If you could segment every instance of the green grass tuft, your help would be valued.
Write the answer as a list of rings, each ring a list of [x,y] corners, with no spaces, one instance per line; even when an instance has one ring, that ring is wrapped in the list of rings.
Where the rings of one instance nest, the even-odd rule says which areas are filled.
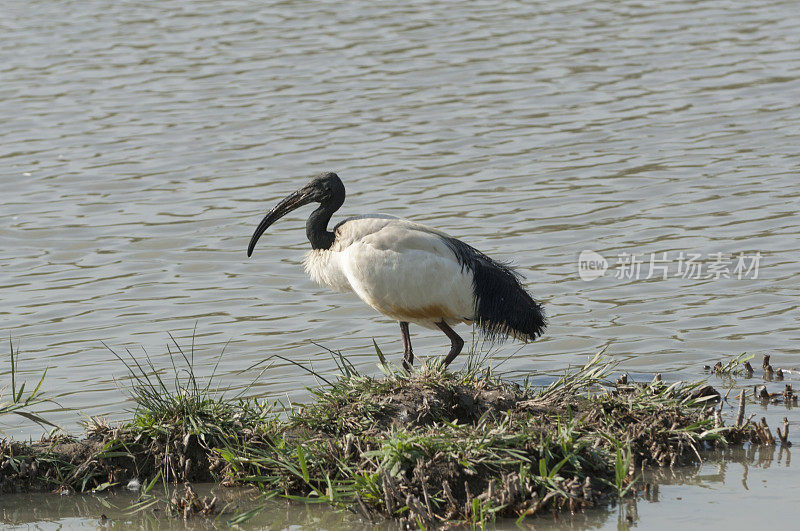
[[[29,410],[42,403],[51,402],[45,397],[42,387],[48,370],[45,369],[34,388],[26,394],[26,388],[27,382],[23,382],[17,389],[17,377],[19,369],[19,345],[16,350],[9,336],[10,356],[10,363],[11,367],[10,374],[11,381],[9,390],[8,385],[0,386],[0,416],[8,414],[14,414],[32,421],[42,426],[57,427],[40,415]]]
[[[195,344],[193,335],[190,349],[186,352],[170,333],[171,344],[166,345],[171,371],[166,377],[165,370],[156,368],[150,356],[144,351],[144,361],[140,362],[128,349],[126,359],[105,344],[106,348],[126,366],[133,383],[127,390],[136,405],[129,428],[135,431],[153,436],[179,431],[188,434],[199,435],[202,439],[228,436],[247,427],[262,426],[272,415],[272,405],[267,402],[242,398],[249,388],[230,398],[230,390],[213,387],[217,370],[225,352],[224,347],[218,355],[210,377],[202,378],[196,374],[194,364]]]

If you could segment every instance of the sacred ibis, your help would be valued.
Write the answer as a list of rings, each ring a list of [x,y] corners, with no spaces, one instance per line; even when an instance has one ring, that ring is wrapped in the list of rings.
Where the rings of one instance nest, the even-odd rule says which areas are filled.
[[[476,324],[491,340],[511,337],[522,340],[532,340],[541,335],[546,325],[544,309],[520,284],[520,275],[507,265],[497,262],[471,246],[442,232],[408,220],[384,214],[368,214],[347,218],[328,230],[329,220],[345,201],[345,187],[336,173],[328,172],[315,177],[311,182],[284,199],[265,215],[252,236],[246,253],[250,257],[258,240],[268,227],[290,212],[311,202],[320,203],[306,221],[306,234],[313,248],[304,259],[305,270],[314,281],[340,292],[352,291],[369,306],[400,323],[404,349],[403,366],[408,370],[414,358],[409,333],[409,322],[431,329],[440,329],[451,340],[451,349],[443,361],[445,368],[460,352],[465,342],[451,327],[458,323]]]

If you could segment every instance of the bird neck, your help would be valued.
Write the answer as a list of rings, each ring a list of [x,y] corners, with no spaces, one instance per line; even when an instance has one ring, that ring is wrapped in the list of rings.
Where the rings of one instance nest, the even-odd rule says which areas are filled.
[[[306,233],[313,249],[329,249],[333,244],[335,237],[334,233],[327,230],[328,223],[334,212],[338,209],[340,205],[321,204],[309,217],[306,224]]]

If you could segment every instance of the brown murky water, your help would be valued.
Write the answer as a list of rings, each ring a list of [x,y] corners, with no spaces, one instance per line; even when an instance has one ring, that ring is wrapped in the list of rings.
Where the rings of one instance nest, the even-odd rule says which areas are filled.
[[[317,171],[338,170],[350,194],[341,215],[380,211],[431,224],[519,267],[551,314],[548,335],[531,345],[503,344],[498,355],[517,354],[501,367],[512,375],[541,370],[543,379],[603,347],[633,372],[660,371],[672,379],[697,377],[701,366],[727,354],[772,352],[775,364],[798,364],[798,307],[800,111],[800,5],[792,1],[639,3],[614,1],[433,3],[201,2],[8,1],[0,4],[0,295],[0,330],[21,346],[23,375],[30,380],[49,366],[45,390],[58,401],[47,417],[74,432],[81,414],[125,418],[124,369],[99,342],[140,353],[143,346],[161,365],[168,330],[187,345],[197,324],[197,371],[206,374],[229,339],[220,379],[235,390],[249,385],[254,373],[241,371],[274,352],[311,364],[325,375],[336,370],[327,352],[309,341],[344,351],[361,371],[375,372],[372,337],[395,359],[401,352],[399,328],[351,296],[330,293],[307,280],[299,265],[307,245],[301,210],[270,229],[253,258],[245,258],[246,243],[263,212]],[[261,378],[253,392],[302,400],[315,379],[289,363],[279,363]],[[597,251],[610,262],[605,277],[586,282],[579,276],[578,257],[583,250]],[[417,353],[438,355],[446,351],[446,337],[412,328]],[[40,428],[5,417],[0,428],[14,436],[39,435]],[[737,259],[757,256],[759,269],[736,273]],[[697,254],[703,269],[687,272],[681,255]],[[626,252],[643,261],[638,273],[626,267]]]

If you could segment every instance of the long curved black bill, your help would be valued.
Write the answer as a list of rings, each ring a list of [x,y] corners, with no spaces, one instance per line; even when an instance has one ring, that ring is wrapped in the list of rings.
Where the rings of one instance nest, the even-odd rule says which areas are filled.
[[[252,236],[247,251],[247,257],[251,256],[256,244],[260,237],[266,230],[271,225],[290,212],[296,209],[314,201],[312,191],[304,188],[295,192],[281,201],[280,203],[267,213],[258,226]]]

